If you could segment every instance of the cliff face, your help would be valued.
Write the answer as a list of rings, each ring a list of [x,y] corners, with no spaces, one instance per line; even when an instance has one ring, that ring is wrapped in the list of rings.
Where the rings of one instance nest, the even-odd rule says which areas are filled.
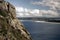
[[[21,25],[21,23],[16,17],[16,11],[14,6],[9,3],[4,1],[5,0],[0,0],[0,40],[31,40],[31,38],[29,33],[24,27],[22,23]]]

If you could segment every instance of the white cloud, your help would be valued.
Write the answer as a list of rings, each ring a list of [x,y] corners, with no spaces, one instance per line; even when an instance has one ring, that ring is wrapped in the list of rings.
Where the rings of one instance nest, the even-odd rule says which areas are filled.
[[[24,9],[26,13],[27,12],[30,11],[26,8]]]
[[[23,17],[25,15],[22,13],[17,13],[17,15],[16,13],[17,17]]]
[[[24,8],[22,7],[16,7],[16,11],[19,12],[24,12]]]
[[[40,10],[40,11],[43,16],[50,17],[58,17],[58,14],[56,12],[49,10],[48,11],[44,10]]]
[[[39,2],[32,2],[32,4],[37,5],[49,6],[49,7],[53,8],[58,7],[56,8],[60,8],[60,1],[59,3],[60,0],[42,0],[42,2],[38,1]]]
[[[29,11],[29,13],[34,14],[39,14],[39,9],[33,9]]]
[[[38,16],[43,16],[47,17],[45,16],[50,17],[57,17],[58,16],[57,12],[50,10],[46,10],[48,11],[44,10],[34,9],[29,9],[21,7],[16,7],[17,15],[17,17],[25,17]]]
[[[21,7],[16,7],[17,17],[20,17],[18,16],[22,17],[26,16],[24,17],[29,16],[37,16],[39,13],[39,9],[29,9]]]
[[[45,6],[46,7],[47,6],[51,8],[47,11],[42,9],[43,11],[41,12],[44,12],[45,14],[45,12],[49,14],[56,15],[58,15],[59,17],[60,13],[59,10],[60,12],[60,0],[42,0],[42,2],[40,1],[30,2],[34,5]]]

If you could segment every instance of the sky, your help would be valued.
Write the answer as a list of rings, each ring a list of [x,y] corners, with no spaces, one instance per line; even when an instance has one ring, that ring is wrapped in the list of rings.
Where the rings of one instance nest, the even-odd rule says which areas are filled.
[[[15,6],[16,10],[17,17],[43,17],[41,16],[46,17],[60,17],[60,0],[5,0],[7,1],[11,3],[11,4]]]

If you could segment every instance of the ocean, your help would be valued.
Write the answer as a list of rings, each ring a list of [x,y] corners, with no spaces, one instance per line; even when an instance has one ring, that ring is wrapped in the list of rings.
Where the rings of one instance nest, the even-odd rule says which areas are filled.
[[[21,21],[25,27],[30,33],[31,36],[33,40],[60,40],[60,23],[52,22],[39,21],[27,20],[21,20]]]

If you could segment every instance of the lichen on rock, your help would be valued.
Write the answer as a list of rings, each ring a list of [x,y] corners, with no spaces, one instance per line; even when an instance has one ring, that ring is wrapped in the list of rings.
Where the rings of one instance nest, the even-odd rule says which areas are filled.
[[[4,1],[5,0],[0,0],[0,40],[32,40],[29,32],[25,29],[23,25],[16,17],[16,12],[15,7],[8,2]]]

